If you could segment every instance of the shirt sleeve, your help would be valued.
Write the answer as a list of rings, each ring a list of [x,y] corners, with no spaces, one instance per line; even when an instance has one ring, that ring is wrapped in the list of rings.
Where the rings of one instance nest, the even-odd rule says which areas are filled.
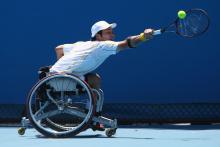
[[[118,42],[110,41],[102,41],[100,45],[101,49],[107,54],[114,55],[117,53]]]

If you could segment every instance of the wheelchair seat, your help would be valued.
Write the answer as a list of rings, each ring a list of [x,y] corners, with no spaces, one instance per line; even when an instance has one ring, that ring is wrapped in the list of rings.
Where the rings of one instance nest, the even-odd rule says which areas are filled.
[[[47,82],[47,85],[53,88],[54,91],[64,91],[66,92],[71,91],[75,91],[77,88],[77,82],[66,78],[64,76],[63,78],[59,78],[51,79],[51,80]]]

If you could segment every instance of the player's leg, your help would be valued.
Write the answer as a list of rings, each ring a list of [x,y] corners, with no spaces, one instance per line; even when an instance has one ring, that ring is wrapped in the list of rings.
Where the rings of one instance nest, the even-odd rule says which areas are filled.
[[[90,85],[90,87],[98,91],[99,94],[101,94],[101,97],[98,96],[96,92],[92,93],[94,94],[97,106],[95,107],[97,107],[95,116],[100,116],[101,114],[101,109],[99,108],[102,108],[103,102],[102,97],[103,93],[100,93],[101,83],[101,78],[98,74],[94,73],[90,73],[86,75],[85,74],[85,78],[86,82]],[[102,125],[98,123],[94,124],[93,124],[92,128],[95,132],[95,130],[103,131],[105,130],[103,125]],[[99,98],[101,99],[98,99]]]
[[[95,89],[98,90],[101,88],[101,77],[96,73],[89,73],[85,75],[85,80],[90,86],[90,87]]]
[[[89,84],[91,88],[96,90],[97,92],[94,91],[93,93],[97,104],[97,115],[100,115],[102,106],[103,104],[103,99],[104,99],[102,90],[100,89],[101,87],[101,77],[96,73],[90,73],[86,75],[85,74],[85,79],[88,84]]]

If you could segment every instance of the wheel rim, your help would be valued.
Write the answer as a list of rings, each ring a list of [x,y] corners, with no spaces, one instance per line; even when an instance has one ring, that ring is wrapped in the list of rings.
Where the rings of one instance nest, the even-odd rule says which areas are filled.
[[[70,75],[55,75],[51,76],[41,80],[31,91],[29,98],[28,104],[29,112],[31,119],[36,126],[44,132],[46,132],[50,134],[54,134],[59,135],[71,133],[80,129],[81,128],[90,120],[93,113],[93,105],[94,101],[93,100],[91,91],[89,87],[82,81],[78,78],[74,76]],[[44,84],[50,82],[51,80],[58,79],[63,79],[68,79],[78,83],[79,84],[83,87],[86,92],[86,97],[84,93],[84,100],[88,100],[86,106],[86,107],[90,108],[86,114],[85,117],[81,118],[80,122],[76,125],[76,124],[68,126],[67,124],[59,123],[61,124],[57,123],[60,121],[55,121],[55,119],[51,119],[51,117],[47,118],[45,116],[41,118],[38,111],[36,112],[32,111],[34,110],[33,105],[36,91]],[[59,102],[59,99],[53,101],[57,102],[56,104],[51,101],[51,99],[49,104],[48,105],[46,100],[46,102],[42,102],[40,107],[46,107],[42,110],[40,110],[40,113],[44,112],[46,108],[47,107],[52,104],[53,106],[50,107],[56,107],[62,110],[55,111],[51,111],[58,114],[55,115],[62,115],[57,112],[62,112],[64,114],[68,114],[71,116],[73,116],[75,112],[80,113],[81,109],[82,111],[84,109],[74,106],[76,103],[76,97],[75,95],[73,104],[67,103],[66,101],[64,102]],[[47,126],[46,127],[43,121],[46,120],[49,122],[54,126],[61,129],[60,131],[57,131]],[[65,92],[61,92],[60,94],[62,99],[63,100],[64,100]],[[59,82],[59,86],[56,88],[60,90],[59,88],[60,84],[63,87],[62,83]],[[71,100],[71,97],[69,97],[68,100]],[[85,104],[84,102],[84,106],[85,108]],[[67,105],[64,104],[69,104]]]

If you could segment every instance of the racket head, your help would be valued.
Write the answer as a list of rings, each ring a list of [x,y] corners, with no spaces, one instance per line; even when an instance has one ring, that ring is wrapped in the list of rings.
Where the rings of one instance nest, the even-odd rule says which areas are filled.
[[[181,36],[190,38],[199,36],[206,32],[208,29],[210,25],[210,19],[206,11],[201,9],[191,9],[187,11],[186,12],[186,17],[183,19],[181,19],[177,18],[175,22],[176,29],[176,33]]]

